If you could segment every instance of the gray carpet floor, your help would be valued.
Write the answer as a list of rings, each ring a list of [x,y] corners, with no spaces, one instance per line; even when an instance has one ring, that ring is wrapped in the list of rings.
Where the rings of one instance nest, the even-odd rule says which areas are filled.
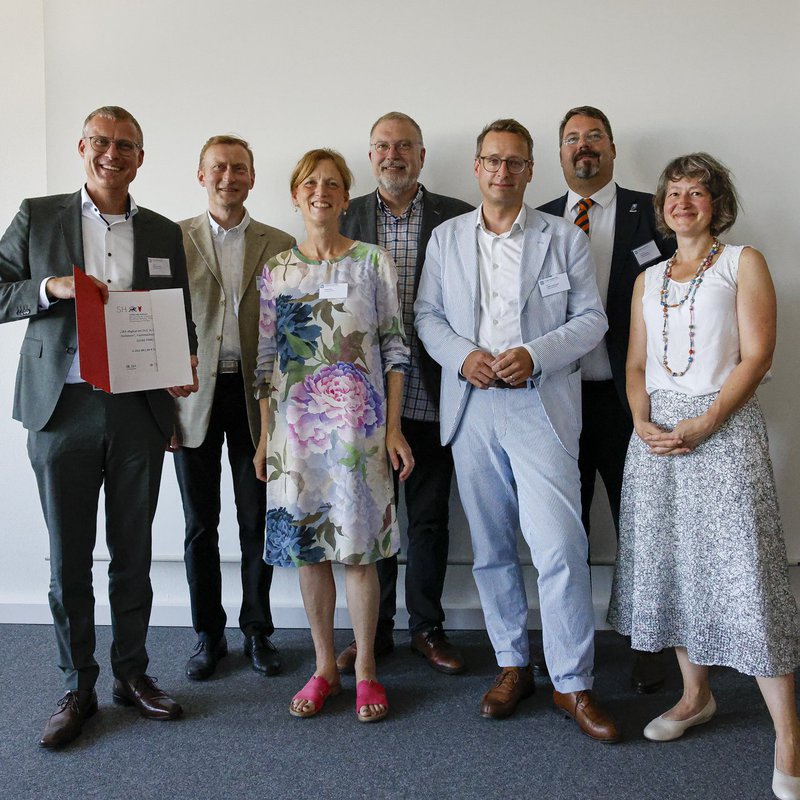
[[[109,628],[99,628],[98,646],[100,712],[88,722],[81,737],[64,751],[44,751],[36,745],[43,725],[62,693],[54,660],[55,644],[50,626],[0,625],[0,798],[12,800],[83,800],[172,800],[348,798],[540,798],[544,800],[643,800],[650,798],[696,798],[704,800],[758,800],[771,797],[773,738],[770,721],[753,679],[726,669],[714,669],[712,679],[719,710],[713,721],[672,743],[650,743],[640,736],[643,726],[677,700],[680,676],[671,656],[668,684],[659,694],[638,697],[629,688],[630,657],[622,638],[608,631],[597,634],[597,692],[621,723],[625,741],[615,745],[600,745],[581,735],[575,724],[552,711],[549,682],[537,678],[537,693],[509,720],[491,721],[480,718],[477,704],[497,672],[485,632],[455,632],[451,638],[464,648],[470,670],[462,676],[442,676],[409,651],[407,633],[396,634],[397,651],[380,664],[380,676],[389,694],[392,715],[380,724],[359,724],[354,716],[354,679],[345,677],[343,694],[328,701],[323,713],[312,719],[294,719],[287,712],[289,700],[314,670],[310,634],[305,630],[278,631],[273,639],[283,652],[285,672],[276,678],[263,678],[251,670],[241,652],[239,631],[227,631],[231,652],[210,681],[195,684],[183,678],[183,666],[195,641],[191,629],[154,627],[149,633],[150,672],[185,708],[184,720],[157,723],[140,718],[133,709],[112,705],[108,664]],[[346,645],[349,633],[340,630],[336,643]]]

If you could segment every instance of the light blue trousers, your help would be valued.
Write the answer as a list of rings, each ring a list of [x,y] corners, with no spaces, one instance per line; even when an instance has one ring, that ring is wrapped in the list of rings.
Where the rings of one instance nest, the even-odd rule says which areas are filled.
[[[474,557],[473,575],[478,589],[488,631],[499,666],[525,666],[530,662],[527,626],[528,605],[517,548],[516,530],[520,527],[537,569],[545,660],[554,686],[559,692],[573,692],[593,687],[594,631],[587,539],[580,519],[580,481],[577,461],[562,447],[547,418],[535,388],[472,390],[452,446],[460,496],[469,523]]]

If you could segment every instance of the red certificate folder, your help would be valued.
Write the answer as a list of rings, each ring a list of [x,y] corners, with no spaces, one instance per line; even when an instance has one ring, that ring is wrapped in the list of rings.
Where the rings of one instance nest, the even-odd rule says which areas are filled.
[[[110,292],[108,302],[104,304],[100,289],[94,281],[78,268],[74,267],[76,315],[81,378],[111,394],[187,385],[193,382],[191,369],[182,289],[121,292]]]

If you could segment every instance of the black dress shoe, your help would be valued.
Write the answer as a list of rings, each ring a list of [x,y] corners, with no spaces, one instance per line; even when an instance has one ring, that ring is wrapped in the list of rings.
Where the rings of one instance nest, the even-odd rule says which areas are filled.
[[[245,637],[244,650],[244,655],[251,659],[253,670],[265,676],[275,676],[281,672],[281,660],[279,651],[266,634],[256,634]]]
[[[186,674],[189,679],[198,681],[207,679],[215,672],[218,661],[228,653],[226,638],[223,636],[213,643],[202,637],[198,640],[193,652],[186,664]]]
[[[39,741],[39,745],[46,748],[54,748],[63,746],[74,740],[82,731],[83,722],[98,711],[98,703],[96,693],[92,690],[78,690],[68,691],[62,699],[58,701],[57,709],[50,717]]]
[[[141,675],[134,678],[123,680],[115,678],[112,690],[112,697],[115,702],[122,705],[135,706],[143,717],[156,720],[172,720],[181,716],[183,712],[182,707],[162,690],[156,686],[156,679],[146,675]]]
[[[665,680],[665,670],[661,652],[648,652],[633,650],[635,656],[631,679],[633,687],[637,693],[644,694],[654,693],[662,687]]]
[[[549,677],[548,669],[543,652],[537,648],[532,648],[530,654],[530,661],[533,673],[535,675],[539,677]]]

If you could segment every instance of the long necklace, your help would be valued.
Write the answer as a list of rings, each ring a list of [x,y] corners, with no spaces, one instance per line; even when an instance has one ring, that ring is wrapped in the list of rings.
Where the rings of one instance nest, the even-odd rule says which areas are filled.
[[[673,377],[680,377],[686,374],[694,361],[695,353],[695,318],[694,313],[696,293],[702,283],[706,270],[711,267],[714,258],[722,247],[719,240],[715,238],[707,255],[701,262],[691,280],[684,296],[679,302],[670,304],[668,300],[672,269],[677,256],[677,252],[667,262],[664,273],[660,295],[660,302],[663,313],[662,337],[664,344],[664,349],[662,363],[667,372]],[[688,360],[685,368],[679,372],[673,371],[668,361],[668,320],[670,308],[677,308],[685,304],[689,299],[689,339]]]

